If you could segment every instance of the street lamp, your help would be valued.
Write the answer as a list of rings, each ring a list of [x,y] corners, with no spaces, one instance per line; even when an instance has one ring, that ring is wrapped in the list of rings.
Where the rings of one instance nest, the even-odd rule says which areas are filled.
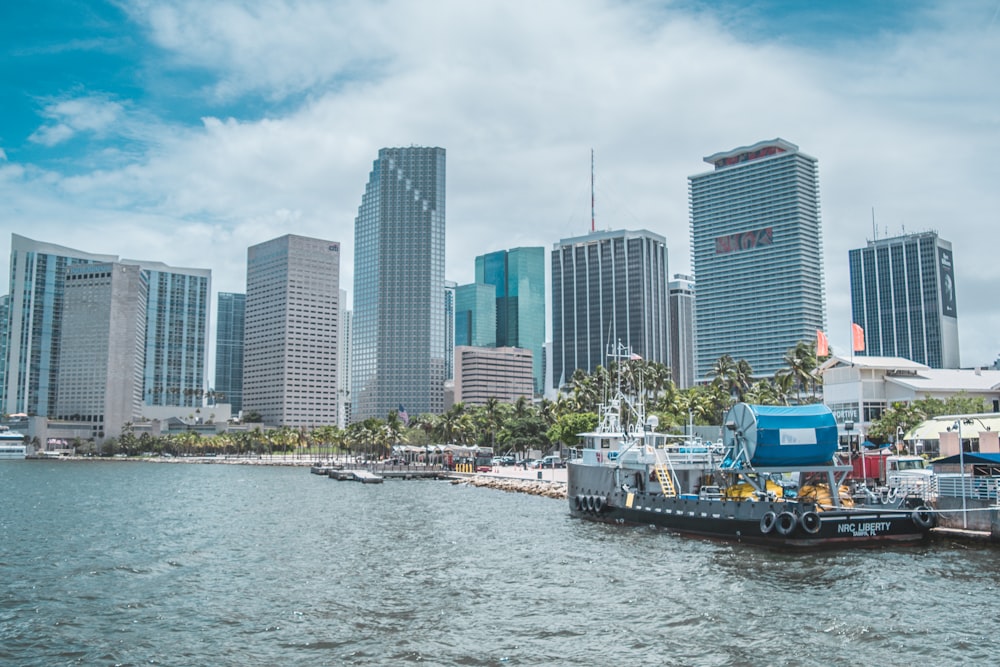
[[[963,419],[956,419],[949,430],[954,429],[957,431],[959,443],[960,472],[961,486],[962,507],[963,529],[967,529],[966,486],[966,474],[964,462],[964,446],[962,441],[961,424]]]
[[[899,450],[898,443],[903,440],[904,432],[902,426],[897,426],[896,432],[897,438],[897,451]],[[909,454],[909,450],[907,445],[906,453]],[[905,445],[905,440],[904,443]]]

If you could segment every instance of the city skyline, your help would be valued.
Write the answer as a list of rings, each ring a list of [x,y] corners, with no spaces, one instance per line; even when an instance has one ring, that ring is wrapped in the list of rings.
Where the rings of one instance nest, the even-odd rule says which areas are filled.
[[[155,254],[170,265],[212,267],[214,290],[241,293],[245,248],[283,233],[343,239],[343,284],[352,281],[354,253],[350,230],[372,154],[385,145],[439,145],[450,150],[449,225],[445,278],[464,284],[474,280],[467,258],[508,247],[542,245],[587,232],[591,224],[590,149],[596,150],[596,225],[599,229],[644,228],[667,237],[672,271],[690,274],[685,178],[699,170],[701,157],[717,147],[742,145],[756,138],[787,136],[820,160],[828,334],[836,352],[850,349],[849,250],[871,239],[935,229],[953,241],[960,305],[961,366],[990,365],[997,357],[1000,312],[991,295],[1000,271],[982,238],[1000,201],[988,161],[1000,146],[994,127],[1000,92],[989,83],[1000,48],[997,2],[773,3],[681,1],[672,4],[555,1],[530,14],[511,3],[437,3],[418,9],[398,1],[360,7],[309,3],[199,3],[171,0],[132,5],[44,1],[5,7],[0,31],[6,42],[0,141],[0,200],[11,231],[76,247],[131,257]],[[0,270],[9,274],[8,253],[0,252]]]

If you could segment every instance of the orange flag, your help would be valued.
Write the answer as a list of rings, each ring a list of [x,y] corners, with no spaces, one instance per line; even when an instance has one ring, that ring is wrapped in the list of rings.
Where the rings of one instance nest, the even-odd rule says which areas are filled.
[[[829,346],[828,339],[825,333],[820,330],[816,330],[817,339],[816,352],[817,357],[829,356]]]
[[[862,327],[856,323],[852,323],[852,331],[853,351],[865,351],[865,340],[864,331]]]

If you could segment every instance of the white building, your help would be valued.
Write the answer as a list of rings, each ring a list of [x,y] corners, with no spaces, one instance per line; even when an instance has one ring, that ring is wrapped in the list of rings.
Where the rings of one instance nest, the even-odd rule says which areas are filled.
[[[465,346],[456,346],[455,354],[454,400],[469,405],[485,405],[489,397],[503,402],[512,403],[522,396],[531,401],[533,394],[533,356],[530,350],[509,347],[497,348],[488,348]]]
[[[846,435],[843,425],[847,422],[853,423],[852,435],[867,432],[873,420],[877,420],[885,410],[895,402],[909,403],[928,397],[946,400],[961,393],[972,398],[983,398],[995,412],[1000,412],[1000,370],[986,370],[932,369],[925,365],[898,357],[860,357],[848,358],[832,356],[819,369],[823,379],[824,403],[834,412],[841,435]]]

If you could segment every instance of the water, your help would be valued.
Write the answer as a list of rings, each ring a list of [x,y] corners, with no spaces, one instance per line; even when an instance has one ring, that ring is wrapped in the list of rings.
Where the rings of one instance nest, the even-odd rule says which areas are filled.
[[[330,481],[299,469],[214,465],[160,465],[139,463],[0,461],[0,664],[5,665],[616,665],[944,665],[997,664],[1000,650],[993,637],[1000,618],[997,548],[942,541],[916,547],[809,554],[785,554],[740,545],[680,537],[658,529],[602,525],[569,518],[563,501],[428,481],[399,481],[376,485]]]

